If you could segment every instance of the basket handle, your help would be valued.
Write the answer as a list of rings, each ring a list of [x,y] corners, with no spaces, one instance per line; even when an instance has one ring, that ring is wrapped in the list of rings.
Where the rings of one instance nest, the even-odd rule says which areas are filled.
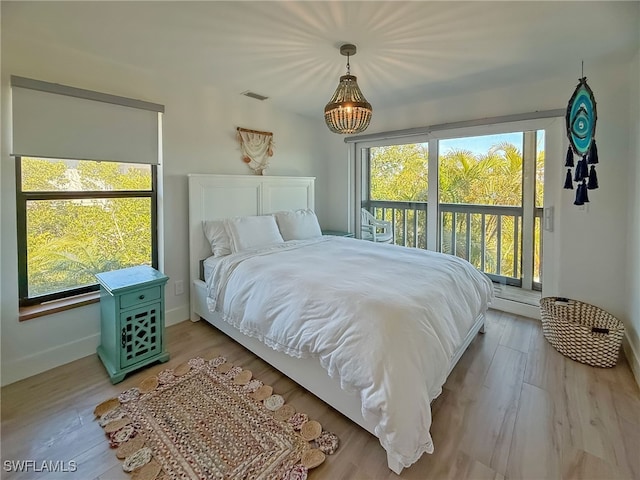
[[[607,334],[609,334],[609,330],[608,328],[604,328],[592,327],[591,330],[592,333]]]

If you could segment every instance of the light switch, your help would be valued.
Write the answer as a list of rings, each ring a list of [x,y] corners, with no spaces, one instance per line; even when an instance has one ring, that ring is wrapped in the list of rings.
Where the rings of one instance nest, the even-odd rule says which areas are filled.
[[[546,231],[553,232],[554,224],[554,208],[555,207],[552,206],[544,208],[544,228]]]

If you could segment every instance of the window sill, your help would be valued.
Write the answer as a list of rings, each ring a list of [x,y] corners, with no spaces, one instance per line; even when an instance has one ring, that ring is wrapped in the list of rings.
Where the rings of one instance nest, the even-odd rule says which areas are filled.
[[[20,322],[43,316],[52,314],[99,302],[100,300],[100,292],[92,292],[59,300],[52,301],[41,304],[25,307],[20,307],[19,312],[19,320]]]

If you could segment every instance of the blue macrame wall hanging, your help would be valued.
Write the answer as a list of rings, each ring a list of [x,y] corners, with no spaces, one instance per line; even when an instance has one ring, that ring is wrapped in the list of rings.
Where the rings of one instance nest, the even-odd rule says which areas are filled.
[[[598,181],[594,165],[598,163],[598,153],[595,138],[595,134],[597,118],[596,102],[592,91],[587,83],[587,79],[583,75],[569,101],[566,114],[566,127],[569,144],[565,165],[567,170],[564,189],[573,189],[573,182],[577,183],[574,205],[583,205],[589,201],[587,190],[598,189]],[[582,158],[575,164],[575,173],[573,176],[571,170],[574,166],[574,153]]]

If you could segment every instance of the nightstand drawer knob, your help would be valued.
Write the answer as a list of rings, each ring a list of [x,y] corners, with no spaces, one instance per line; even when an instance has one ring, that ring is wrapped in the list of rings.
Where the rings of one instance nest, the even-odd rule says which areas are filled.
[[[163,287],[159,286],[154,286],[122,294],[120,302],[120,308],[124,309],[138,306],[142,303],[150,302],[156,299],[160,299]]]

